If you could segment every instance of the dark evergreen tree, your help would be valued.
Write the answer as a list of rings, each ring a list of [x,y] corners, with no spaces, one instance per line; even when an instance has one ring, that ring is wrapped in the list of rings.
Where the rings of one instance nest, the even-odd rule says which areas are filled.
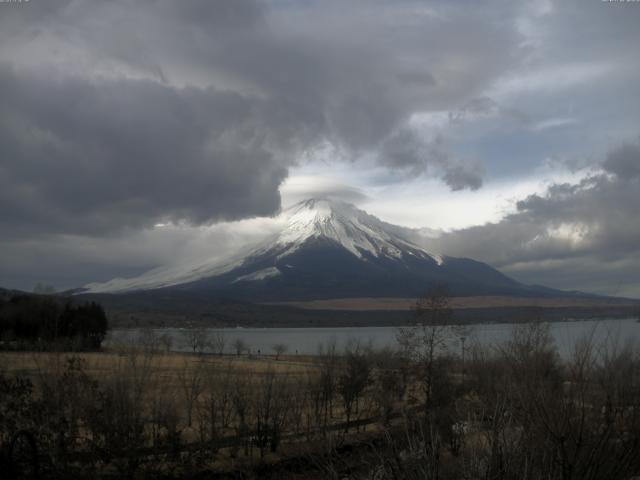
[[[23,343],[46,342],[57,342],[67,339],[73,339],[76,347],[91,349],[99,348],[106,335],[108,324],[107,317],[102,306],[94,302],[81,304],[75,304],[70,300],[64,301],[57,297],[40,295],[17,294],[0,304],[0,345],[5,346],[16,341]]]

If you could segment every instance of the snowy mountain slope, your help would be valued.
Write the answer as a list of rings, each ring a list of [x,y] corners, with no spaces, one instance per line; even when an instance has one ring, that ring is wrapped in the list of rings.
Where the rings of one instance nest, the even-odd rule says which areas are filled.
[[[240,257],[227,261],[221,261],[217,259],[210,260],[206,259],[201,262],[192,262],[187,265],[155,268],[135,278],[116,278],[104,283],[91,283],[83,286],[82,293],[111,293],[162,288],[198,280],[210,276],[221,274],[241,264],[244,257]]]
[[[323,199],[310,199],[299,203],[281,213],[281,219],[285,225],[281,232],[250,251],[224,261],[206,259],[179,266],[156,268],[138,277],[126,279],[117,278],[105,283],[90,283],[84,287],[86,293],[111,293],[168,287],[223,274],[241,265],[248,259],[258,257],[270,251],[279,250],[278,258],[283,258],[297,250],[309,239],[322,237],[333,240],[358,257],[366,253],[376,256],[383,255],[399,257],[403,249],[415,250],[414,254],[430,257],[441,263],[441,258],[427,253],[396,234],[385,231],[385,223],[345,202]]]
[[[361,258],[367,253],[375,257],[384,256],[400,258],[404,250],[416,250],[418,254],[430,257],[439,263],[443,262],[441,258],[428,253],[386,228],[385,223],[350,204],[333,200],[319,199],[309,199],[294,206],[286,212],[288,216],[287,227],[278,235],[277,244],[289,246],[281,255],[290,254],[311,238],[324,238],[332,240],[346,249],[357,257]]]
[[[533,294],[531,288],[520,284],[485,264],[469,259],[443,257],[429,253],[402,235],[402,228],[388,224],[346,202],[324,199],[308,199],[284,211],[279,218],[283,226],[277,234],[247,252],[223,261],[212,259],[172,268],[158,268],[132,279],[115,279],[107,283],[87,285],[82,293],[120,293],[158,289],[168,289],[264,300],[311,298],[332,298],[354,296],[414,296],[435,282],[447,284],[455,294],[468,295],[515,294],[522,295]]]

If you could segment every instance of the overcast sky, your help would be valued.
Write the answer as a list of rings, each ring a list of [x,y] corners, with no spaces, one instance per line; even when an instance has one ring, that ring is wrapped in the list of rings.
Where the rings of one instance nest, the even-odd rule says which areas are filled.
[[[233,248],[255,241],[273,228],[270,218],[286,205],[311,195],[329,195],[348,200],[386,221],[424,230],[424,244],[436,253],[470,257],[487,262],[523,282],[601,293],[640,296],[640,3],[593,0],[504,2],[452,1],[134,0],[34,0],[0,4],[0,286],[27,289],[42,281],[61,289],[138,273],[187,258],[226,256]]]

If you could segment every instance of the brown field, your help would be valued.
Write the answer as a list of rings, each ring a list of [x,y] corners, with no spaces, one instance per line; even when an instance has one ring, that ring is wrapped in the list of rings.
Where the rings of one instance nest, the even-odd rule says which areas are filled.
[[[572,446],[577,454],[565,462],[578,473],[570,478],[601,478],[627,480],[640,474],[640,416],[632,414],[640,410],[640,363],[637,349],[622,349],[591,339],[571,359],[561,359],[549,334],[549,323],[531,323],[518,326],[511,339],[498,349],[469,349],[466,356],[438,355],[435,345],[447,334],[439,327],[418,327],[408,332],[398,351],[376,350],[354,345],[342,352],[329,348],[315,356],[263,356],[172,353],[142,343],[98,353],[0,352],[0,448],[25,431],[36,440],[45,478],[182,478],[297,480],[381,479],[525,478],[518,466],[531,464],[537,473],[528,478],[563,478],[556,460],[566,450],[566,438],[586,439]],[[29,455],[16,456],[28,470]],[[426,476],[424,472],[435,467],[442,474]],[[514,470],[504,476],[504,467]]]
[[[123,444],[110,442],[108,453],[113,457],[109,464],[98,467],[103,474],[120,475],[127,471],[129,452],[134,452],[147,467],[166,474],[174,461],[161,456],[177,450],[187,457],[206,450],[206,459],[199,467],[218,472],[233,472],[294,457],[303,457],[320,442],[325,442],[328,434],[354,440],[380,430],[373,390],[368,386],[350,417],[346,417],[334,384],[329,404],[314,402],[311,391],[317,385],[323,369],[338,374],[337,356],[329,367],[317,356],[282,356],[216,355],[164,352],[159,350],[130,347],[121,351],[89,352],[0,352],[0,387],[2,378],[20,378],[30,380],[34,387],[32,398],[74,419],[74,423],[84,425],[92,420],[82,417],[87,410],[86,393],[92,399],[89,403],[110,397],[116,403],[104,403],[99,413],[112,421],[116,432],[125,424],[142,422],[135,441],[127,440],[135,427],[123,438]],[[87,469],[96,435],[82,426],[73,434],[77,468]],[[108,397],[91,396],[85,374]],[[43,441],[40,447],[49,453],[56,448]],[[353,422],[348,435],[344,422]],[[35,431],[37,427],[30,425],[28,430]],[[0,431],[0,446],[4,438]],[[308,475],[304,478],[324,478]],[[0,413],[3,405],[0,397]]]
[[[550,308],[592,308],[617,306],[622,307],[632,307],[638,303],[624,299],[562,298],[521,297],[499,296],[472,296],[468,297],[451,297],[450,306],[455,309],[486,308],[514,307],[519,308],[537,307]],[[415,298],[397,298],[393,297],[373,298],[359,297],[361,298],[349,298],[303,301],[279,302],[272,302],[267,305],[275,305],[288,306],[312,310],[361,311],[405,311],[415,305]]]
[[[210,372],[225,372],[230,371],[237,375],[258,375],[273,371],[291,378],[307,374],[315,368],[312,357],[299,356],[291,357],[284,355],[277,361],[271,356],[256,357],[229,355],[220,356],[171,352],[151,355],[141,355],[137,358],[145,361],[145,369],[161,377],[164,390],[178,389],[179,378],[185,371],[197,366],[206,368]],[[94,378],[99,379],[114,372],[131,371],[130,365],[132,357],[130,353],[101,352],[61,353],[47,352],[0,352],[0,373],[20,375],[35,379],[42,375],[47,375],[57,370],[62,370],[69,358],[81,358],[85,372]]]

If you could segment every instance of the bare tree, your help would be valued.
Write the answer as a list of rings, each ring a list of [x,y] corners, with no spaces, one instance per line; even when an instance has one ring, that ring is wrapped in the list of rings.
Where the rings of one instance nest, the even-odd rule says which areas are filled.
[[[226,344],[226,339],[224,333],[220,331],[215,331],[211,336],[210,344],[212,349],[217,355],[223,355]]]
[[[153,329],[148,328],[144,328],[139,331],[136,340],[137,346],[146,352],[158,352],[160,348],[160,338]]]
[[[148,403],[158,379],[157,375],[153,368],[153,351],[146,351],[143,356],[134,351],[126,355],[118,358],[118,362],[105,377],[101,378],[99,388],[95,399],[89,406],[86,416],[86,428],[92,439],[91,443],[97,452],[112,458],[114,464],[122,477],[133,478],[135,472],[145,460],[135,451],[146,442],[145,426],[149,421],[148,411],[145,407]]]
[[[338,387],[339,392],[343,400],[343,405],[346,418],[345,432],[348,432],[350,424],[353,414],[359,412],[359,403],[365,389],[371,382],[371,365],[366,351],[361,347],[359,343],[354,343],[347,347],[345,354],[345,363],[339,378]]]
[[[294,433],[297,434],[301,433],[306,414],[307,416],[307,420],[312,408],[310,401],[311,396],[307,386],[307,379],[302,376],[295,376],[292,380],[289,393],[290,397],[289,408],[289,417]]]
[[[150,395],[149,399],[150,415],[150,420],[148,427],[150,433],[152,446],[160,448],[167,445],[176,451],[180,448],[182,432],[179,410],[179,402],[174,393],[166,391],[160,394]]]
[[[333,403],[336,392],[338,380],[338,366],[339,361],[335,339],[331,339],[326,346],[321,344],[318,348],[318,355],[320,363],[319,375],[313,378],[318,383],[311,388],[317,393],[315,402],[316,422],[326,428],[333,415]]]
[[[231,420],[233,412],[232,393],[233,370],[229,362],[221,369],[211,366],[207,368],[205,375],[205,386],[199,411],[200,417],[200,436],[203,442],[209,442],[213,450],[217,451],[217,441],[231,425]]]
[[[182,367],[178,373],[178,378],[184,398],[187,417],[187,426],[191,428],[194,409],[204,389],[204,363],[199,360],[192,362],[190,358],[184,358]]]
[[[208,331],[204,328],[188,328],[183,331],[183,335],[186,343],[191,349],[193,353],[203,353],[206,348],[210,345],[209,339],[209,335]]]
[[[276,360],[279,360],[280,355],[283,355],[288,350],[288,346],[286,344],[282,343],[277,343],[272,346],[272,350],[273,350],[276,356]]]
[[[160,344],[163,348],[166,353],[170,352],[173,345],[173,340],[172,336],[167,333],[162,333],[164,334],[160,335],[158,339]]]
[[[456,338],[460,345],[460,353],[462,382],[464,384],[466,376],[466,366],[467,346],[469,342],[472,338],[474,330],[471,325],[463,324],[459,324],[452,327],[452,333]]]
[[[247,344],[244,340],[240,338],[236,338],[233,342],[232,345],[235,351],[237,356],[239,356],[243,353],[249,348]]]
[[[250,447],[252,447],[250,440],[250,435],[251,429],[250,424],[253,413],[253,402],[250,401],[252,387],[246,375],[235,375],[231,397],[235,419],[234,426],[236,430],[237,437],[242,441],[244,449],[245,456],[250,455]],[[232,456],[235,456],[235,452],[232,450]]]
[[[271,452],[276,452],[280,442],[286,422],[290,401],[286,380],[282,375],[278,375],[274,370],[270,369],[261,377],[259,383],[255,386],[253,398],[254,404],[254,431],[257,444],[260,449],[260,454],[264,457],[265,449],[269,445]]]
[[[380,352],[376,352],[378,360],[374,361],[375,369],[375,389],[373,393],[375,401],[382,416],[383,425],[388,426],[396,404],[403,398],[407,388],[407,384],[405,372],[404,358],[399,354],[388,349],[385,349]]]
[[[449,293],[446,286],[437,285],[427,291],[417,299],[413,309],[416,326],[398,330],[398,341],[405,352],[416,361],[421,370],[420,374],[425,398],[425,412],[429,411],[433,398],[433,386],[436,373],[435,369],[436,357],[446,351],[448,338],[450,333],[449,327],[452,317],[452,312],[449,302]]]

